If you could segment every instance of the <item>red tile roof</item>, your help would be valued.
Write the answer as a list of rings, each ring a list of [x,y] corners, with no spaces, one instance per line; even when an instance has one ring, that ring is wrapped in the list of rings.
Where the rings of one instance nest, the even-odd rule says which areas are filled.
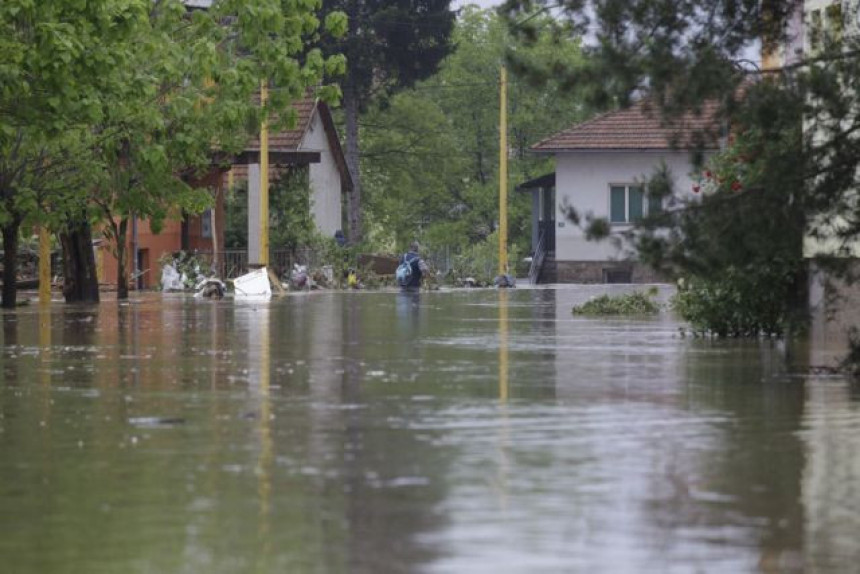
[[[292,107],[296,110],[298,117],[294,128],[288,131],[274,132],[270,131],[269,136],[269,149],[272,151],[296,151],[309,127],[317,100],[313,97],[306,97],[291,103]],[[258,151],[260,147],[259,138],[255,137],[248,141],[247,149],[250,150]],[[275,121],[270,121],[270,123],[275,123]]]
[[[293,103],[292,107],[297,111],[297,120],[295,126],[292,130],[269,133],[269,152],[294,152],[299,151],[299,147],[312,122],[315,110],[320,114],[320,118],[323,124],[330,149],[333,155],[342,179],[344,192],[352,189],[353,185],[330,109],[324,102],[318,100],[312,96],[308,96]],[[232,170],[235,181],[247,180],[248,175],[248,166],[234,163]],[[270,162],[270,181],[274,181],[290,167]],[[259,151],[260,146],[259,137],[255,136],[249,140],[245,151]],[[226,182],[228,177],[225,172],[224,181]]]
[[[596,150],[648,150],[691,149],[704,135],[705,148],[715,149],[719,147],[716,135],[720,133],[717,117],[717,103],[706,103],[699,113],[691,111],[665,122],[657,109],[653,109],[643,100],[627,108],[608,112],[556,134],[532,146],[533,151],[542,152]]]

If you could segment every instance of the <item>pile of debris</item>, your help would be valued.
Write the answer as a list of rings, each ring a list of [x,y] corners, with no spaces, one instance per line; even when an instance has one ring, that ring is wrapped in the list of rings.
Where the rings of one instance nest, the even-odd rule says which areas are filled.
[[[193,254],[180,251],[166,256],[161,261],[161,289],[165,292],[180,292],[193,291],[196,297],[216,298],[220,299],[226,295],[227,289],[225,282],[218,278],[214,272],[207,273],[203,272],[207,267],[206,262]]]
[[[206,266],[205,262],[193,254],[181,251],[166,255],[160,262],[162,271],[161,282],[162,291],[168,292],[189,291],[195,289],[202,278],[209,277],[202,272]]]

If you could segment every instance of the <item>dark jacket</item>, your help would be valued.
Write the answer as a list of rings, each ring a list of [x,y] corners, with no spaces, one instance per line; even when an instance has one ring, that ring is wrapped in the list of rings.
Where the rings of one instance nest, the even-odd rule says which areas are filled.
[[[400,263],[407,262],[411,265],[412,271],[409,282],[402,287],[406,288],[415,288],[420,287],[422,278],[421,263],[420,257],[416,252],[409,251],[400,258]]]

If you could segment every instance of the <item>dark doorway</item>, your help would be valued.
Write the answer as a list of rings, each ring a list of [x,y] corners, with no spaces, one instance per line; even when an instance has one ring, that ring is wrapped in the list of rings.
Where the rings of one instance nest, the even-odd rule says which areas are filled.
[[[149,249],[139,249],[137,253],[137,274],[136,285],[139,290],[148,288],[148,281],[147,279],[150,273],[149,263],[150,265]]]

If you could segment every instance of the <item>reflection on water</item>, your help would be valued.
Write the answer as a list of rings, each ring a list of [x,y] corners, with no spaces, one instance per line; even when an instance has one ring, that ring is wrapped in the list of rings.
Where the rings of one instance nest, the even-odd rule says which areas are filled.
[[[599,292],[599,287],[432,293],[311,293],[266,303],[203,302],[177,296],[146,296],[131,303],[2,312],[0,389],[0,547],[6,572],[537,572],[723,572],[846,572],[860,561],[856,535],[860,522],[860,414],[857,389],[839,377],[800,377],[785,366],[783,345],[772,342],[717,342],[683,339],[669,314],[653,319],[590,319],[571,315],[570,307]]]

